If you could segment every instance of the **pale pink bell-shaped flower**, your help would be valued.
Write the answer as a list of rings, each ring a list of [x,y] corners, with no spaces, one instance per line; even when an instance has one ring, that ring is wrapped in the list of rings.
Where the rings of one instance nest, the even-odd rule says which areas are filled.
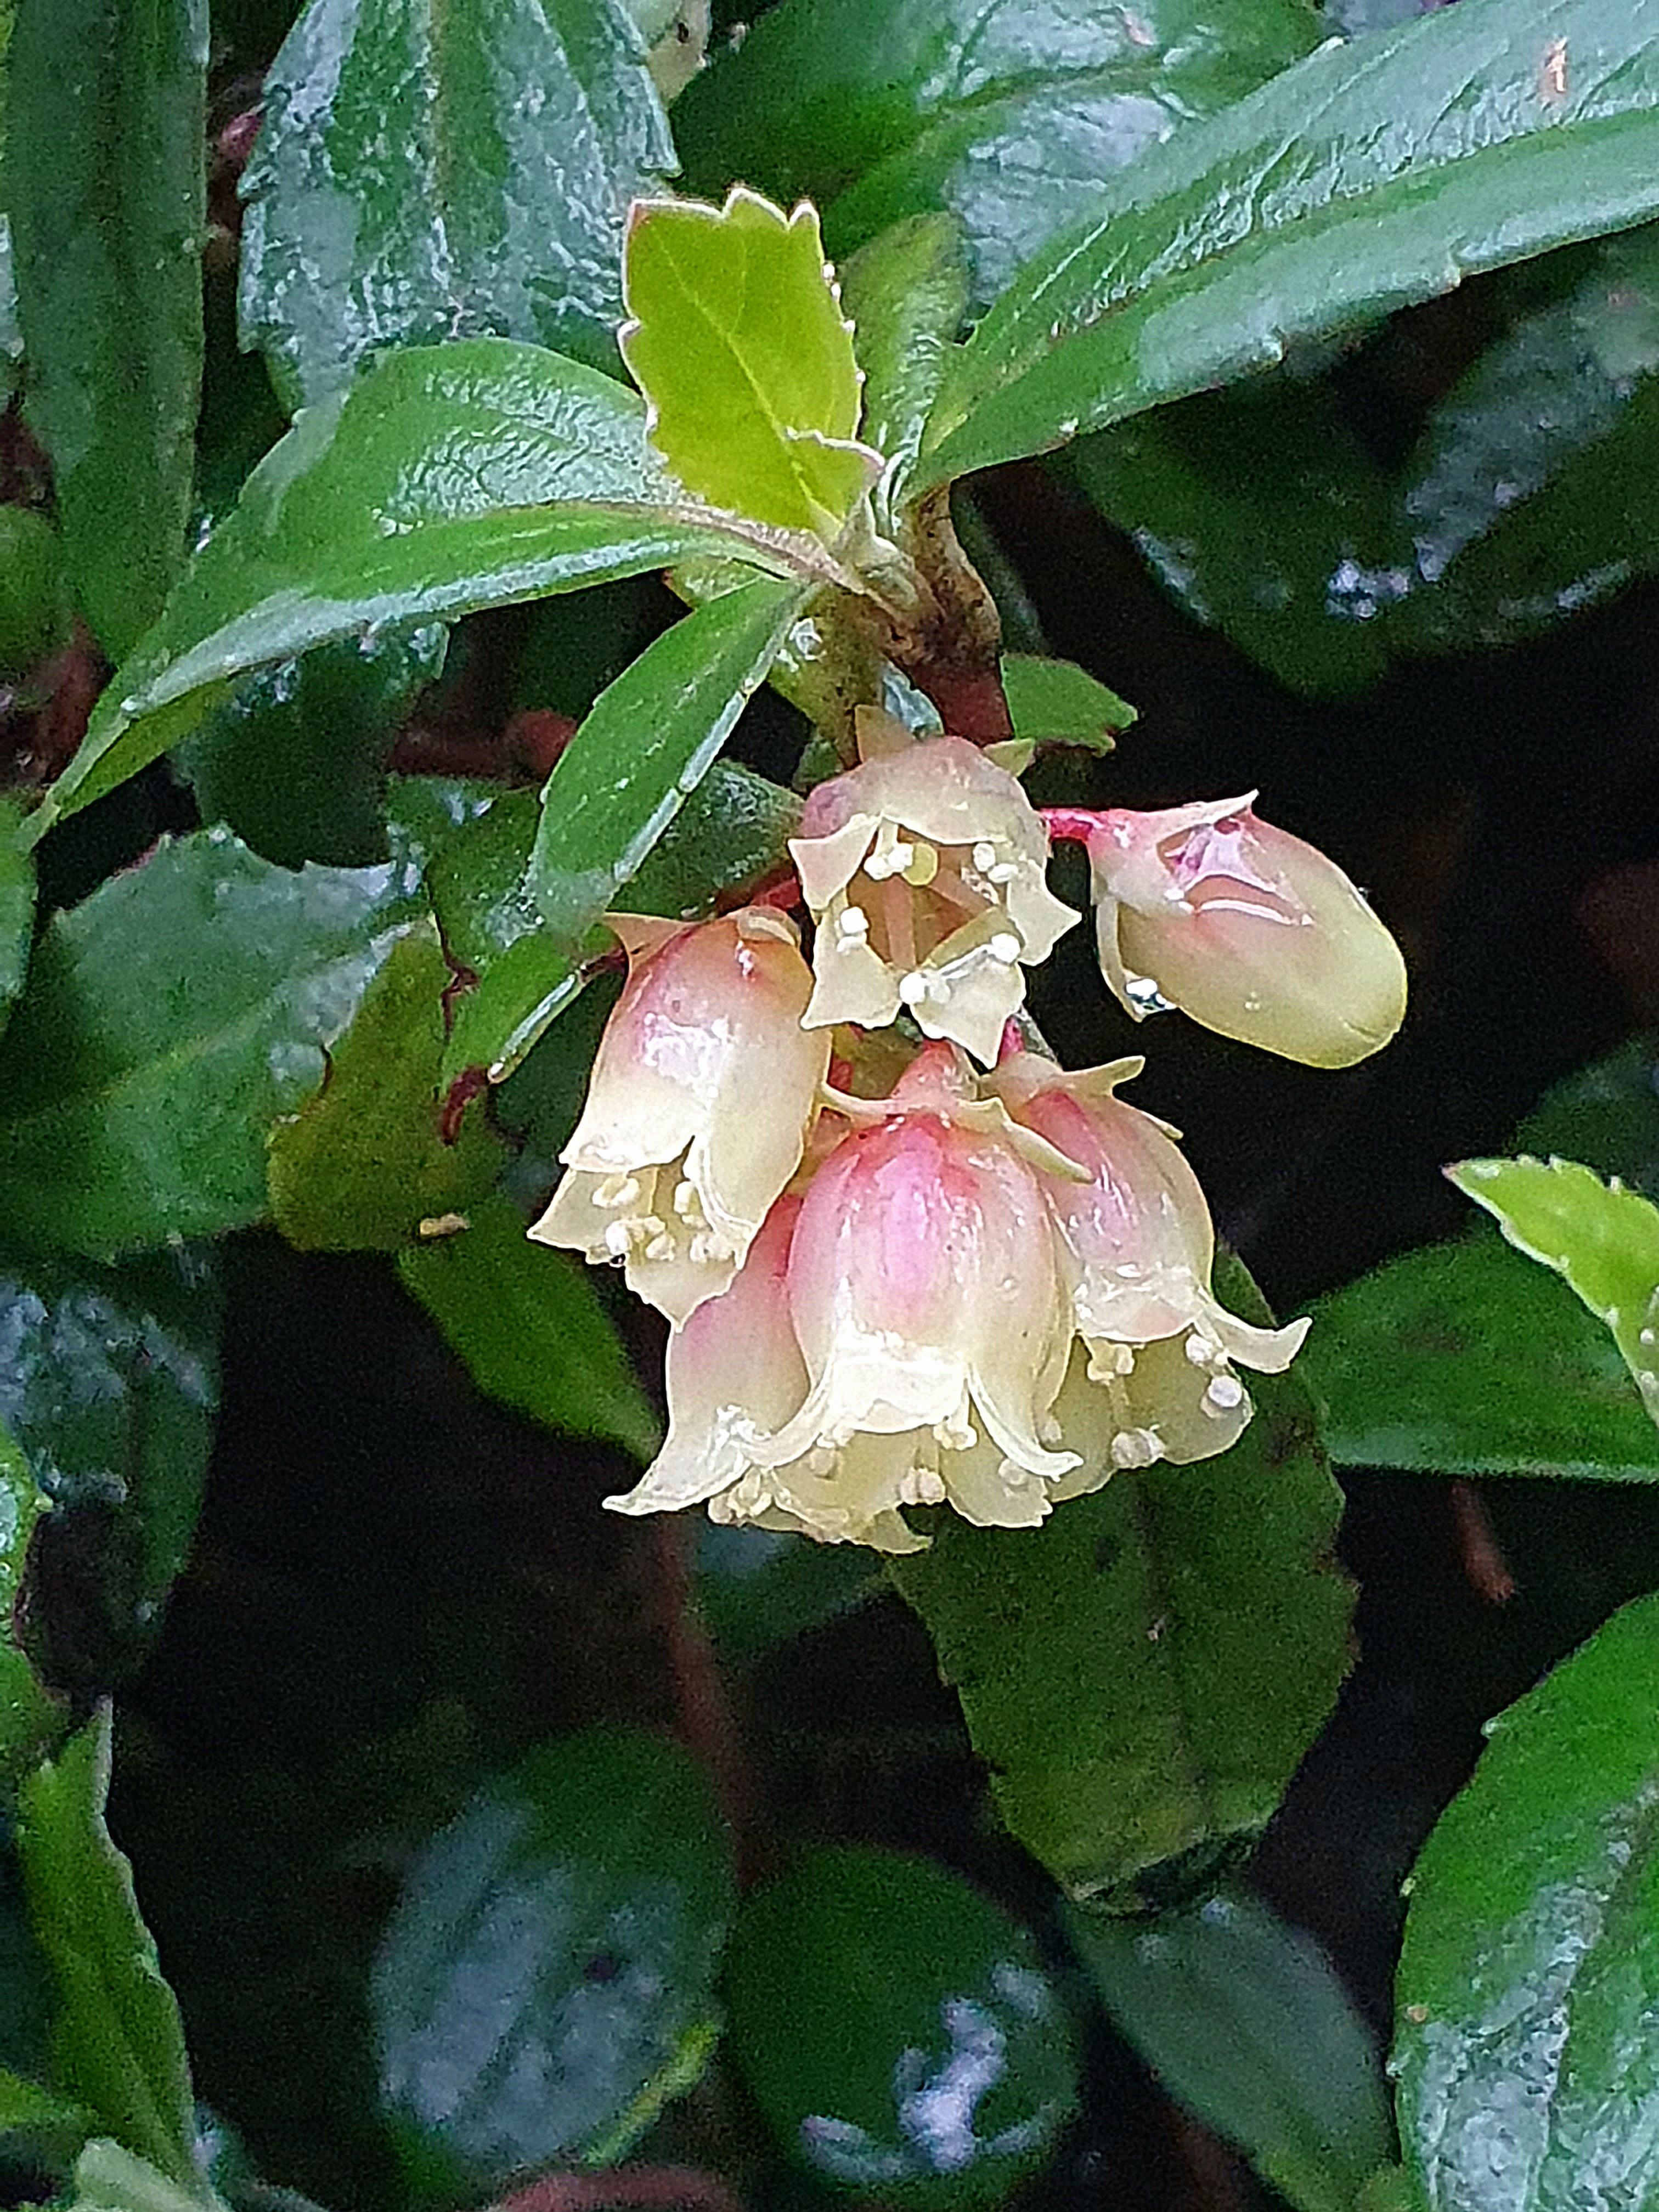
[[[1065,1246],[1075,1326],[1088,1351],[1088,1374],[1105,1392],[1113,1411],[1108,1466],[1134,1467],[1164,1459],[1183,1463],[1226,1450],[1242,1431],[1253,1409],[1231,1362],[1273,1373],[1285,1369],[1307,1334],[1306,1320],[1278,1330],[1256,1327],[1228,1312],[1211,1291],[1215,1239],[1209,1211],[1197,1179],[1165,1125],[1116,1098],[1116,1086],[1141,1072],[1139,1059],[1070,1074],[1040,1055],[1022,1052],[1004,1061],[987,1082],[1019,1124],[1040,1134],[1088,1175],[1086,1182],[1043,1176],[1044,1193]]]
[[[1077,916],[1047,890],[1048,835],[1015,777],[968,740],[950,735],[918,740],[890,716],[864,708],[856,715],[863,764],[817,786],[807,799],[800,835],[789,845],[817,928],[812,955],[816,985],[805,1019],[811,1027],[844,1023],[881,1029],[908,1007],[925,1036],[956,1042],[987,1064],[994,1059],[1004,1024],[1024,1000],[1024,966],[1039,963]]]
[[[830,1037],[801,1027],[812,983],[793,924],[774,910],[751,907],[722,918],[687,926],[620,914],[607,920],[629,953],[629,975],[599,1045],[582,1116],[562,1156],[568,1170],[531,1237],[624,1265],[629,1286],[679,1324],[731,1282],[762,1222],[799,1164],[829,1060]]]
[[[1405,1010],[1407,979],[1395,941],[1345,873],[1310,844],[1257,818],[1250,795],[1151,813],[1108,811],[1088,838],[1102,967],[1110,988],[1136,1019],[1166,1001],[1218,1033],[1316,1066],[1346,1067],[1380,1048],[1397,1030]]]

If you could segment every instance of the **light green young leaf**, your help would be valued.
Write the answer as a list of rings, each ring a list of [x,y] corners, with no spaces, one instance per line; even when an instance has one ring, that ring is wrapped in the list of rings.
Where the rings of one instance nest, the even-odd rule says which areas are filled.
[[[630,214],[624,258],[624,293],[629,320],[620,336],[624,359],[650,406],[650,436],[683,483],[711,503],[781,529],[811,532],[832,543],[880,468],[880,456],[857,442],[861,387],[851,331],[824,257],[816,210],[804,202],[789,215],[757,194],[735,185],[720,208],[694,201],[639,201]]]
[[[1659,213],[1659,7],[1651,0],[1558,0],[1544,21],[1531,0],[1463,0],[1388,33],[1315,52],[1223,112],[1179,132],[1111,178],[1088,225],[1060,237],[1013,279],[952,366],[931,421],[917,478],[930,483],[1048,448],[1169,399],[1218,385],[1281,359],[1290,338],[1334,331],[1454,287],[1462,277]]]
[[[1510,1243],[1561,1275],[1590,1310],[1609,1328],[1650,1415],[1659,1422],[1659,1207],[1617,1180],[1605,1184],[1594,1170],[1569,1160],[1522,1158],[1469,1160],[1446,1169],[1449,1181],[1495,1217]]]

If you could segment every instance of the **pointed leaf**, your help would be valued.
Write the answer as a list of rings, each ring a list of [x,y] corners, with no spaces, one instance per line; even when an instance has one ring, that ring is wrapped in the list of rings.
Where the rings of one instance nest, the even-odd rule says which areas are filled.
[[[764,678],[799,608],[799,592],[791,585],[763,579],[710,601],[658,639],[601,695],[554,769],[543,793],[541,818],[525,883],[557,945],[571,949],[629,882],[719,752],[750,695]]]
[[[1496,1218],[1506,1238],[1520,1250],[1562,1275],[1590,1311],[1610,1329],[1651,1416],[1659,1422],[1659,1207],[1614,1179],[1609,1186],[1591,1168],[1559,1158],[1467,1160],[1445,1170],[1452,1182]]]
[[[1113,750],[1114,733],[1133,725],[1138,712],[1075,663],[1031,654],[1010,653],[1003,655],[1002,678],[1015,739],[1037,743],[1060,743],[1103,753]]]
[[[647,449],[641,403],[614,380],[545,350],[497,339],[392,354],[343,397],[308,410],[253,473],[235,510],[191,562],[161,617],[102,696],[82,745],[30,821],[31,835],[112,788],[179,741],[237,677],[325,642],[574,588],[705,553],[735,557],[766,569],[829,578],[838,573],[816,540],[773,532],[692,504]]]
[[[289,404],[310,404],[344,383],[375,350],[482,334],[536,341],[603,365],[614,364],[623,216],[630,199],[673,172],[674,151],[638,33],[617,0],[474,0],[458,9],[431,0],[309,0],[265,77],[264,121],[245,177],[240,313],[245,345],[263,347]]]
[[[1648,0],[1560,0],[1544,24],[1528,0],[1464,0],[1391,33],[1316,52],[1222,114],[1182,131],[1111,179],[1090,223],[1058,239],[1008,286],[952,368],[932,419],[918,478],[930,483],[1053,447],[1074,435],[1279,360],[1290,338],[1328,331],[1445,290],[1465,275],[1646,219],[1659,208],[1659,10]]]
[[[176,1998],[162,1976],[152,1939],[139,1911],[129,1863],[112,1842],[103,1817],[110,1777],[111,1720],[107,1705],[64,1748],[58,1759],[35,1770],[21,1791],[17,1833],[33,1923],[50,1961],[58,1990],[52,2044],[57,2081],[120,2144],[199,2201],[210,2197],[194,2157],[195,2123],[189,2066]]]
[[[21,0],[10,46],[5,178],[21,334],[29,362],[29,415],[52,459],[67,566],[88,620],[112,657],[123,655],[156,615],[184,557],[203,356],[201,247],[205,231],[205,81],[208,49],[207,0]]]
[[[879,466],[878,458],[854,441],[860,418],[860,381],[849,327],[825,263],[816,210],[803,202],[790,215],[744,187],[734,186],[721,208],[691,201],[643,201],[630,215],[623,272],[629,323],[621,333],[623,357],[650,406],[651,439],[682,481],[697,495],[778,528],[815,532],[832,541]]]
[[[1430,2212],[1604,2212],[1651,2204],[1659,2188],[1659,2112],[1653,1992],[1659,1981],[1659,1759],[1652,1720],[1659,1704],[1659,1599],[1645,1597],[1626,1607],[1529,1694],[1488,1725],[1489,1741],[1470,1784],[1437,1823],[1407,1885],[1409,1902],[1398,1980],[1395,2070],[1403,2151]]]
[[[1351,1589],[1329,1560],[1341,1502],[1319,1447],[1311,1403],[1298,1378],[1251,1376],[1256,1413],[1238,1444],[1217,1460],[1114,1476],[1103,1490],[1061,1506],[1036,1530],[980,1530],[952,1519],[937,1530],[931,1551],[894,1563],[889,1571],[933,1633],[943,1673],[957,1686],[970,1733],[1007,1826],[1074,1896],[1125,1891],[1179,1857],[1206,1869],[1261,1830],[1328,1711],[1346,1668]],[[1251,1320],[1266,1315],[1241,1269],[1226,1284]]]
[[[656,1451],[661,1433],[586,1272],[573,1259],[529,1242],[523,1218],[504,1198],[492,1195],[470,1208],[465,1229],[403,1251],[398,1263],[404,1285],[433,1316],[483,1391],[549,1426],[605,1438],[647,1461]]]

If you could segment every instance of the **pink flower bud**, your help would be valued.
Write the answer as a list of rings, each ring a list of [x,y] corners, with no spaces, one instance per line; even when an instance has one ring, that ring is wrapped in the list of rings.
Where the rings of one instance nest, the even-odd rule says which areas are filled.
[[[1277,1330],[1253,1327],[1226,1310],[1211,1291],[1215,1236],[1203,1190],[1167,1127],[1116,1098],[1116,1086],[1141,1071],[1138,1059],[1070,1074],[1038,1055],[1020,1054],[1004,1062],[987,1082],[1020,1125],[1036,1133],[1086,1173],[1086,1181],[1043,1176],[1045,1196],[1064,1245],[1074,1324],[1088,1351],[1088,1377],[1102,1388],[1110,1410],[1103,1473],[1166,1459],[1182,1463],[1222,1452],[1236,1440],[1250,1417],[1250,1402],[1231,1365],[1233,1359],[1267,1372],[1287,1367],[1306,1334],[1306,1321]],[[1078,1432],[1063,1401],[1058,1411],[1072,1441]],[[1056,1496],[1091,1486],[1074,1478]]]
[[[1389,1041],[1404,1015],[1407,985],[1403,962],[1395,942],[1348,878],[1317,849],[1255,817],[1249,796],[1151,813],[1109,811],[1089,839],[1101,961],[1110,989],[1137,1019],[1165,1000],[1218,1033],[1310,1065],[1339,1068],[1362,1060]]]
[[[1044,874],[1049,848],[1046,832],[1016,779],[966,739],[948,736],[917,741],[891,718],[868,708],[858,712],[862,765],[819,785],[808,798],[800,836],[790,842],[805,896],[817,926],[813,953],[815,989],[805,1018],[810,1025],[887,1026],[907,1007],[926,1036],[956,1042],[986,1063],[994,1060],[1003,1025],[1024,1000],[1024,966],[1040,963],[1077,915],[1048,893]]]
[[[690,927],[622,915],[609,920],[629,952],[629,976],[601,1040],[582,1116],[562,1157],[568,1170],[532,1237],[624,1266],[629,1286],[679,1324],[730,1284],[769,1211],[799,1167],[828,1064],[830,1039],[800,1026],[812,984],[793,924],[770,909],[755,908]]]

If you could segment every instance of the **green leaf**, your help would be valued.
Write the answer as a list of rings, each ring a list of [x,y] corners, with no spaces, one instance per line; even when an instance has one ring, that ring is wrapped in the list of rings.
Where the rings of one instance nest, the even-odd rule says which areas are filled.
[[[948,215],[933,214],[912,216],[880,233],[850,258],[842,271],[842,301],[853,326],[855,353],[864,377],[862,434],[866,442],[887,458],[887,470],[877,490],[878,521],[890,531],[902,504],[904,485],[920,449],[922,432],[968,306],[968,278],[961,228]]]
[[[1432,2212],[1560,2212],[1581,2205],[1645,2207],[1659,2190],[1659,2124],[1651,1991],[1659,1972],[1659,1863],[1655,1819],[1659,1783],[1653,1716],[1659,1705],[1659,1598],[1629,1604],[1542,1683],[1496,1720],[1473,1780],[1441,1819],[1413,1871],[1398,1989],[1394,2068],[1405,2156]]]
[[[240,313],[244,345],[262,347],[290,405],[315,403],[379,349],[483,334],[533,341],[614,366],[623,214],[631,198],[659,184],[676,167],[672,143],[634,24],[616,0],[477,0],[455,9],[430,0],[309,0],[265,77],[264,122],[245,177]]]
[[[194,2154],[195,2126],[190,2072],[176,1999],[161,1974],[153,1942],[139,1912],[129,1863],[112,1841],[103,1817],[110,1773],[112,1720],[106,1705],[53,1762],[41,1765],[24,1784],[19,1801],[18,1838],[33,1925],[52,1966],[58,1991],[52,2044],[56,2081],[123,2148],[146,2160],[198,2202],[208,2198]]]
[[[1314,1328],[1299,1364],[1326,1405],[1327,1443],[1338,1463],[1465,1475],[1545,1475],[1632,1481],[1659,1481],[1659,1437],[1631,1387],[1629,1374],[1607,1332],[1557,1284],[1488,1233],[1408,1254],[1316,1303]]]
[[[178,742],[238,677],[325,643],[573,588],[712,553],[824,581],[840,574],[817,541],[769,531],[691,504],[647,448],[643,404],[612,380],[558,356],[507,340],[480,339],[395,354],[362,376],[348,393],[307,410],[252,475],[236,508],[194,559],[157,623],[100,698],[84,742],[31,821],[33,835],[117,785]]]
[[[144,2159],[136,2157],[113,2140],[100,2137],[86,2144],[75,2164],[70,2212],[200,2212],[204,2204],[214,2212],[226,2212],[222,2202],[204,2182],[184,2189]]]
[[[67,2166],[84,2143],[92,2124],[89,2115],[54,2093],[9,2070],[0,2068],[0,2150],[10,2160],[60,2168]]]
[[[1496,1218],[1504,1236],[1517,1249],[1560,1274],[1593,1314],[1610,1329],[1651,1417],[1659,1418],[1659,1207],[1614,1178],[1609,1186],[1591,1169],[1568,1160],[1521,1158],[1470,1160],[1447,1169],[1448,1179]]]
[[[735,1666],[751,1665],[774,1649],[886,1591],[886,1578],[871,1553],[856,1545],[823,1545],[804,1536],[704,1522],[697,1529],[696,1600],[724,1660]]]
[[[0,1108],[0,1208],[12,1241],[102,1258],[254,1222],[265,1210],[265,1137],[277,1115],[295,1109],[324,1078],[327,1050],[343,1033],[393,942],[417,920],[413,864],[402,859],[366,870],[279,870],[256,858],[223,830],[162,842],[142,866],[112,878],[78,907],[54,917],[37,947],[30,984],[8,1034],[8,1085]]]
[[[786,2150],[819,2179],[866,2199],[921,2208],[995,2204],[1048,2156],[1076,2102],[1076,2070],[1067,2019],[1029,1934],[957,1875],[927,1861],[859,1846],[816,1850],[742,1902],[726,1979],[733,2051],[759,2106]]]
[[[20,0],[8,61],[9,130],[5,154],[5,201],[11,220],[19,317],[28,362],[30,419],[52,459],[66,565],[90,623],[112,657],[123,655],[156,615],[184,557],[204,348],[200,252],[205,229],[204,148],[208,11],[204,0]]]
[[[1107,183],[1091,222],[1058,240],[1014,279],[953,366],[933,414],[918,477],[930,483],[1058,445],[1073,436],[1279,360],[1290,339],[1335,330],[1444,290],[1464,275],[1645,219],[1659,208],[1659,27],[1626,0],[1560,0],[1544,30],[1527,0],[1467,0],[1389,33],[1315,53],[1222,114],[1194,125]],[[1565,93],[1542,67],[1559,40],[1568,59]]]
[[[329,1056],[328,1080],[314,1098],[272,1131],[268,1151],[271,1219],[289,1242],[303,1249],[400,1249],[416,1241],[422,1223],[462,1210],[491,1188],[501,1163],[501,1146],[478,1114],[467,1114],[453,1143],[441,1135],[438,1081],[445,1041],[444,998],[451,976],[434,928],[421,927],[398,941],[371,981],[354,1021]]]
[[[1260,1832],[1329,1710],[1346,1667],[1351,1589],[1329,1558],[1340,1506],[1305,1390],[1295,1375],[1251,1376],[1255,1419],[1230,1453],[1189,1466],[1117,1474],[1099,1492],[1065,1504],[1036,1530],[994,1531],[950,1520],[928,1552],[894,1563],[889,1571],[932,1632],[944,1674],[958,1687],[970,1733],[1007,1826],[1073,1896],[1122,1892],[1176,1858],[1206,1864]],[[1251,1319],[1266,1316],[1249,1280],[1234,1262],[1221,1291]]]
[[[246,680],[183,745],[178,764],[191,782],[204,823],[222,822],[261,857],[292,869],[312,861],[349,867],[385,860],[386,762],[398,726],[423,685],[436,679],[443,666],[447,633],[441,624],[339,642],[260,670]]]
[[[1051,0],[1043,8],[985,7],[982,0],[787,0],[752,23],[742,46],[716,60],[676,106],[676,136],[693,184],[713,191],[743,175],[787,202],[805,193],[826,208],[825,233],[839,255],[906,216],[943,208],[958,219],[969,243],[975,303],[981,307],[1040,246],[1103,197],[1103,179],[1172,131],[1224,108],[1310,50],[1322,33],[1318,14],[1298,0],[1139,0],[1133,9],[1099,7],[1093,0]]]
[[[579,1262],[529,1242],[521,1217],[504,1198],[492,1195],[471,1208],[468,1228],[400,1253],[398,1268],[407,1288],[434,1318],[483,1391],[547,1425],[613,1441],[643,1461],[655,1454],[661,1432],[589,1279]]]
[[[64,571],[61,536],[52,523],[33,508],[9,504],[0,506],[0,677],[14,679],[24,677],[68,640],[72,609]]]
[[[97,1560],[101,1630],[124,1659],[137,1656],[153,1636],[165,1598],[185,1562],[199,1510],[217,1403],[218,1286],[201,1252],[187,1249],[117,1270],[71,1269],[52,1261],[0,1274],[0,1418],[15,1441],[36,1486],[64,1513],[90,1508],[103,1534]]]
[[[851,333],[824,258],[816,209],[803,202],[790,215],[742,185],[734,185],[720,208],[693,201],[641,202],[629,216],[623,276],[629,320],[620,335],[624,360],[649,404],[651,438],[682,481],[697,495],[775,527],[816,533],[831,543],[878,469],[878,458],[855,442],[861,394]]]
[[[713,1981],[732,1906],[729,1851],[703,1771],[682,1749],[640,1734],[595,1729],[539,1750],[490,1785],[416,1857],[381,1946],[370,1984],[385,2104],[412,2170],[449,2170],[464,2186],[489,2187],[512,2174],[553,2161],[603,2166],[621,2157],[663,2106],[699,2077],[719,2028]]]
[[[11,1007],[23,987],[29,958],[35,911],[36,889],[33,865],[20,838],[21,818],[12,800],[0,797],[0,1029],[3,1029]]]
[[[1320,1948],[1246,1892],[1218,1893],[1197,1906],[1162,1915],[1150,1925],[1070,1908],[1066,1927],[1117,2027],[1140,2053],[1164,2087],[1204,2124],[1238,2146],[1272,2186],[1301,2212],[1351,2212],[1370,2172],[1393,2153],[1389,2107],[1374,2040]]]
[[[1546,1156],[1553,1153],[1593,1161],[1603,1172],[1613,1173],[1659,1203],[1659,1069],[1651,1038],[1638,1038],[1552,1085],[1515,1132],[1516,1150]]]
[[[0,1779],[9,1790],[35,1761],[52,1739],[61,1719],[60,1707],[40,1682],[19,1640],[20,1604],[27,1551],[35,1524],[48,1503],[15,1441],[0,1427]],[[6,2100],[0,2095],[0,2129],[23,2122],[6,2117]]]
[[[1040,743],[1057,742],[1103,753],[1112,750],[1115,733],[1131,726],[1138,717],[1136,710],[1074,663],[1031,654],[1006,653],[1002,659],[1002,678],[1015,739]]]
[[[759,580],[707,603],[658,639],[602,694],[557,763],[543,792],[541,817],[525,882],[556,945],[572,949],[632,878],[683,803],[708,769],[755,689],[763,681],[799,609],[799,590],[775,580]]]

